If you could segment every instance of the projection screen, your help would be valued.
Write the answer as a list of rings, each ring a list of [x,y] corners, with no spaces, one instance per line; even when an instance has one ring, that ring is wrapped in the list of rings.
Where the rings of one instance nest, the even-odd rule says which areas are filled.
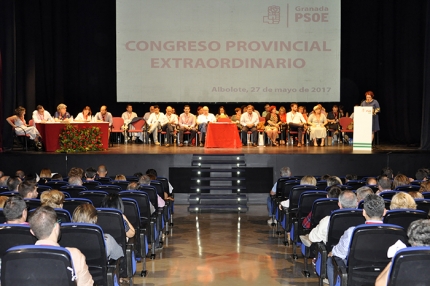
[[[117,70],[117,101],[122,102],[330,102],[340,101],[340,0],[290,0],[284,1],[240,0],[116,0]]]

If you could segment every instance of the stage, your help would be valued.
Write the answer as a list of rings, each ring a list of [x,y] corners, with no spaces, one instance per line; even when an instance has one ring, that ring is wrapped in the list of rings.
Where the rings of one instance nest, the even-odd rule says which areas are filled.
[[[359,176],[377,176],[383,167],[390,166],[395,173],[403,173],[413,178],[417,169],[424,167],[429,167],[430,157],[430,152],[404,146],[390,145],[378,145],[370,151],[353,151],[351,146],[347,144],[336,144],[332,146],[318,147],[312,146],[294,147],[290,146],[268,147],[256,147],[248,146],[230,149],[220,148],[190,147],[181,147],[173,146],[169,147],[141,144],[115,144],[105,151],[80,153],[65,153],[24,151],[9,151],[0,153],[0,169],[7,175],[14,174],[15,170],[22,169],[27,173],[32,172],[39,173],[42,168],[49,168],[54,172],[58,172],[66,176],[70,167],[80,167],[85,169],[91,166],[96,168],[102,164],[107,166],[109,176],[120,174],[131,175],[137,172],[144,172],[150,168],[156,169],[159,175],[178,180],[176,172],[184,173],[191,165],[193,154],[232,155],[243,154],[245,166],[254,177],[258,180],[258,169],[263,168],[273,168],[271,179],[264,175],[259,179],[264,180],[264,190],[258,191],[264,194],[277,178],[281,167],[287,166],[291,168],[293,175],[321,175],[326,174],[342,176],[349,174],[355,174]],[[180,190],[185,193],[189,190]]]

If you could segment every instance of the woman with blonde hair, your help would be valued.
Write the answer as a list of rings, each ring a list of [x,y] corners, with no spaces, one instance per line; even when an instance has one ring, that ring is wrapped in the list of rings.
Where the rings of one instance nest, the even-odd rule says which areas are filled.
[[[97,211],[92,204],[81,204],[75,209],[73,213],[72,222],[77,223],[82,223],[97,224]],[[124,256],[123,251],[121,247],[110,234],[104,233],[104,237],[106,246],[107,258],[116,260]]]
[[[321,142],[320,147],[324,146],[324,142],[326,135],[327,137],[326,129],[325,125],[327,124],[327,120],[325,115],[321,113],[321,107],[318,105],[313,108],[314,112],[309,116],[308,121],[308,125],[310,125],[310,140],[313,140],[314,144],[314,146],[318,146],[317,141],[317,139],[321,139]]]
[[[395,195],[392,198],[390,206],[390,210],[399,209],[416,209],[417,206],[412,196],[407,193],[403,192],[400,192]]]
[[[278,144],[276,140],[278,136],[279,126],[281,123],[280,117],[279,116],[276,112],[276,107],[271,105],[270,110],[270,114],[269,112],[266,116],[266,124],[265,131],[268,137],[273,144],[274,146],[278,146]]]
[[[43,206],[48,206],[54,208],[63,208],[63,204],[65,200],[65,196],[63,192],[56,190],[49,190],[42,192],[42,193],[40,197],[42,207]]]
[[[58,122],[59,121],[68,121],[71,116],[70,115],[67,111],[66,112],[67,106],[64,104],[62,103],[57,106],[57,110],[54,115],[54,120]]]
[[[115,177],[115,181],[127,181],[126,176],[122,174],[117,174]]]
[[[40,172],[39,177],[42,178],[50,178],[52,177],[52,173],[50,169],[48,168],[43,168]]]

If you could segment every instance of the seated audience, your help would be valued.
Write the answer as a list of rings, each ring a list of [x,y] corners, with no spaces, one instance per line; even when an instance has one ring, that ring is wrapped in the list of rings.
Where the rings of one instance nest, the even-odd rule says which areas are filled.
[[[150,175],[143,175],[139,180],[138,184],[139,183],[141,185],[147,185],[149,186],[151,182],[151,178]],[[163,198],[161,198],[157,193],[157,199],[158,207],[161,208],[165,206],[165,202]]]
[[[376,178],[372,177],[370,177],[366,179],[366,185],[377,185],[377,181]]]
[[[97,173],[97,170],[93,169],[95,168],[90,167],[86,169],[85,173],[84,177],[85,175],[85,180],[88,181],[94,181],[96,177]]]
[[[50,169],[48,168],[44,168],[40,171],[39,176],[41,178],[48,178],[50,179],[52,177],[52,173]]]
[[[7,187],[7,182],[9,178],[9,176],[3,175],[4,176],[0,177],[0,187]]]
[[[412,222],[409,227],[407,231],[408,241],[411,247],[430,246],[430,220],[426,219],[417,220]],[[390,261],[384,270],[380,273],[375,282],[375,286],[386,286],[388,282],[388,277],[392,262]]]
[[[393,189],[395,189],[400,186],[403,186],[410,185],[410,181],[408,177],[402,174],[399,174],[395,176],[393,180]]]
[[[15,173],[15,176],[19,177],[22,181],[23,180],[25,179],[25,172],[21,170],[17,170]]]
[[[34,199],[38,197],[37,187],[36,184],[28,181],[23,181],[25,182],[21,182],[18,186],[18,191],[21,197],[25,199]]]
[[[42,105],[39,105],[35,108],[37,109],[33,111],[32,118],[35,124],[36,123],[43,123],[51,121],[53,121],[53,119],[51,115],[48,111],[46,111]]]
[[[9,198],[8,196],[1,196],[0,194],[0,208],[3,208],[5,203]]]
[[[103,208],[113,208],[118,210],[121,211],[124,221],[124,225],[127,238],[131,238],[134,237],[135,233],[135,229],[124,214],[124,207],[122,199],[120,198],[118,194],[110,194],[106,196],[105,196],[101,204],[102,209]]]
[[[62,181],[63,179],[62,175],[58,173],[56,174],[54,174],[51,179],[53,180]]]
[[[108,171],[105,165],[100,165],[97,170],[97,174],[98,178],[106,177],[108,172]]]
[[[369,223],[375,224],[379,223],[383,223],[383,217],[386,211],[385,208],[385,204],[383,198],[377,195],[368,195],[364,200],[363,215],[366,220],[366,224]],[[335,256],[340,258],[345,261],[348,255],[349,251],[349,245],[355,226],[354,226],[347,229],[341,237],[338,244],[334,246],[332,250],[328,255],[330,257]],[[332,259],[328,258],[327,261],[327,275],[329,282],[330,286],[333,286],[335,281],[333,281],[334,272],[334,268],[332,263]]]
[[[336,176],[331,176],[326,179],[327,185],[327,187],[330,187],[336,185],[342,185],[342,182],[340,178]]]
[[[379,194],[384,191],[391,191],[392,189],[392,183],[390,179],[389,178],[384,176],[379,179],[377,184],[378,188],[378,190],[376,194]]]
[[[424,196],[418,191],[409,191],[408,193],[414,200],[417,199],[424,199]]]
[[[420,186],[419,192],[421,193],[426,192],[430,192],[430,181],[424,181],[426,182],[422,182]]]
[[[393,171],[390,167],[385,167],[381,169],[380,177],[383,177],[384,176],[390,179],[391,181],[394,178]]]
[[[74,210],[72,218],[72,222],[76,223],[80,223],[97,224],[97,211],[92,204],[81,204]],[[104,237],[106,246],[107,258],[116,260],[124,256],[123,251],[121,247],[110,234],[104,233]]]
[[[353,174],[349,174],[345,175],[345,183],[347,183],[352,180],[357,180],[357,175]]]
[[[117,181],[127,181],[126,176],[122,174],[118,174],[116,175],[114,180]]]
[[[41,148],[41,141],[40,143],[41,138],[40,134],[36,127],[27,125],[26,121],[24,117],[26,112],[25,108],[21,106],[19,106],[19,107],[15,109],[15,115],[11,116],[6,119],[9,124],[13,127],[13,129],[18,136],[22,136],[27,135],[32,140],[34,140],[36,147]]]
[[[81,177],[77,176],[70,176],[68,180],[68,184],[71,186],[82,186],[83,184],[82,179],[81,181]]]
[[[19,184],[23,181],[18,177],[16,176],[12,176],[8,178],[7,182],[7,186],[8,190],[14,192],[18,192],[18,188]]]
[[[9,224],[29,224],[26,222],[27,218],[27,207],[26,203],[22,197],[18,195],[16,195],[8,198],[8,200],[4,203],[3,210],[4,215],[6,219],[6,223]]]
[[[269,195],[267,198],[267,204],[268,216],[270,217],[267,222],[268,224],[272,224],[272,213],[273,213],[272,206],[272,199],[271,197],[276,195],[277,183],[277,181],[276,181],[269,193]],[[289,177],[293,176],[292,175],[291,171],[289,167],[288,167],[285,166],[280,169],[280,178]],[[276,219],[274,219],[273,222],[276,223],[277,223]]]
[[[363,200],[367,195],[374,194],[373,190],[370,188],[366,186],[365,186],[358,188],[356,191],[357,201],[358,203]]]
[[[415,175],[415,180],[421,181],[425,181],[429,180],[430,176],[430,170],[426,168],[422,168],[418,170]]]
[[[83,178],[84,174],[84,170],[82,168],[76,167],[72,167],[69,172],[68,175],[68,177],[71,177],[76,176],[80,178]]]
[[[137,182],[130,182],[127,187],[127,190],[139,190],[139,188],[140,184]],[[150,212],[152,215],[155,211],[155,208],[151,202],[149,200],[150,208]]]
[[[59,223],[57,221],[57,215],[51,207],[43,206],[36,209],[36,210],[30,217],[29,221],[31,232],[39,240],[34,244],[39,245],[46,245],[59,247],[58,240],[61,232]],[[77,286],[92,286],[94,282],[90,273],[89,272],[85,257],[77,248],[65,247],[70,252],[76,277]]]
[[[52,190],[43,191],[40,197],[41,202],[41,206],[48,206],[54,208],[63,208],[63,204],[65,200],[65,196],[63,192],[54,189]]]
[[[171,194],[172,194],[174,188],[173,187],[170,183],[169,181],[168,183],[168,189],[169,187],[168,194],[166,191],[164,194],[164,200],[172,200],[173,202],[174,198],[170,196],[168,195]],[[156,180],[158,176],[157,172],[156,170],[151,168],[152,169],[148,169],[146,172],[147,175],[150,175],[151,180]]]
[[[399,209],[416,209],[417,206],[413,197],[407,193],[404,192],[400,192],[395,195],[392,198],[390,206],[390,210]]]
[[[57,106],[57,110],[54,115],[55,122],[56,121],[69,121],[69,118],[71,118],[70,114],[66,111],[67,107],[66,105],[61,103]]]

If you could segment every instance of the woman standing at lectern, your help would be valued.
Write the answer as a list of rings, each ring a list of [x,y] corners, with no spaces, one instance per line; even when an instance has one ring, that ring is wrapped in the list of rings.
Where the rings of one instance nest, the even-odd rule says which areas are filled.
[[[374,93],[371,91],[367,91],[365,94],[366,100],[361,103],[361,106],[370,106],[373,108],[372,125],[372,142],[374,138],[374,133],[380,130],[379,123],[378,113],[380,112],[380,107],[378,101],[374,99]]]

